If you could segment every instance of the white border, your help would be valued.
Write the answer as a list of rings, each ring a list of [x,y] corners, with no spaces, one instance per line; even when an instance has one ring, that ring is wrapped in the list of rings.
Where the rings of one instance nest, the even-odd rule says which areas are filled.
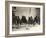
[[[9,34],[16,34],[20,34],[20,30],[19,33],[18,32],[17,30],[17,32],[13,31],[12,30],[12,18],[11,20],[12,16],[12,8],[13,6],[18,7],[29,7],[40,8],[40,16],[41,20],[40,18],[41,23],[40,21],[41,25],[40,23],[42,30],[41,28],[42,31],[39,33],[43,33],[43,7],[42,5],[29,5],[17,4],[10,4],[10,9],[9,7],[10,11],[9,12],[10,16],[9,14],[10,19],[9,22],[10,20],[9,32]],[[27,30],[27,32],[28,32],[28,31]],[[22,32],[21,33],[22,35]],[[24,33],[25,33],[25,32],[24,31]],[[29,33],[30,33],[30,32],[29,31]],[[37,33],[37,32],[36,31],[36,33]]]

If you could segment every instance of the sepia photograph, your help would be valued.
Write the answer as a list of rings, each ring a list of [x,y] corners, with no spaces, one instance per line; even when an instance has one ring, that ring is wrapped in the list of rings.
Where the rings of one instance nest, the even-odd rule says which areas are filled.
[[[35,26],[39,27],[40,25],[40,8],[34,8],[30,7],[32,8],[28,7],[12,7],[12,31],[18,31],[27,30],[31,30],[32,27],[37,27]]]

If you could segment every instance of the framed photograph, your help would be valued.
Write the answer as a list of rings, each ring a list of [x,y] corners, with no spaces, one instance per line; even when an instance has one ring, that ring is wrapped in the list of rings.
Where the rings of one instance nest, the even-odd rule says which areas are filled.
[[[8,36],[32,36],[32,35],[44,35],[45,32],[45,29],[44,28],[45,28],[45,24],[44,24],[45,23],[45,16],[44,15],[46,14],[44,13],[44,3],[30,3],[30,2],[7,2],[6,4],[7,4],[6,9],[7,11],[6,12],[8,13],[6,14],[7,15],[6,18],[7,18],[7,22],[6,22],[7,24],[6,24],[7,26],[6,26],[7,27],[7,30],[8,32],[6,32]],[[8,17],[8,18],[7,18]]]

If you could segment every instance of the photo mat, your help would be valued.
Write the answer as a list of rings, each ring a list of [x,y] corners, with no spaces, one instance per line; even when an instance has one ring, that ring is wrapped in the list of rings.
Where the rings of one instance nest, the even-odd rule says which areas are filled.
[[[42,18],[43,14],[43,7],[39,5],[20,5],[16,4],[18,5],[14,4],[11,4],[10,7],[10,34],[21,34],[34,33],[43,33],[43,16]],[[37,29],[36,30],[36,28],[37,28]]]

